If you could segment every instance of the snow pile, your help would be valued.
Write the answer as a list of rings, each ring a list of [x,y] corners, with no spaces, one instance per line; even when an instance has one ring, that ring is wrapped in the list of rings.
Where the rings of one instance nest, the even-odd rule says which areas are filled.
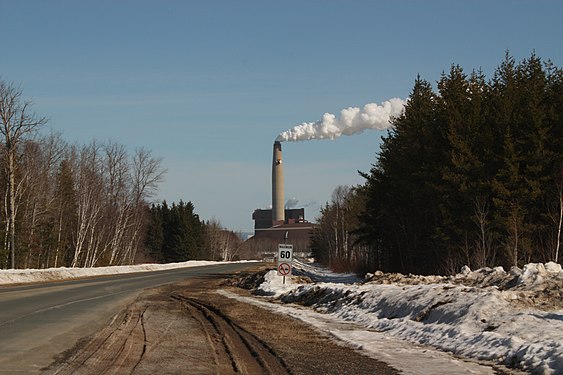
[[[380,271],[375,272],[375,274],[366,274],[366,280],[383,284],[397,282],[405,284],[436,283],[451,283],[483,287],[492,286],[496,286],[502,289],[524,289],[529,290],[535,288],[544,288],[547,283],[563,281],[562,265],[550,262],[545,264],[537,263],[526,264],[523,269],[516,267],[512,267],[510,271],[506,272],[502,267],[491,268],[487,267],[472,271],[469,267],[464,266],[459,274],[452,276],[432,276],[410,275],[395,274],[391,273],[386,274]]]
[[[506,273],[501,267],[480,269],[473,272],[465,266],[460,274],[451,277],[423,276],[376,273],[367,277],[366,281],[354,284],[345,284],[326,281],[335,278],[322,271],[316,274],[310,267],[300,270],[297,264],[296,274],[305,273],[319,282],[306,284],[293,284],[290,291],[287,285],[278,290],[275,270],[265,275],[264,281],[258,288],[261,293],[276,296],[281,302],[298,304],[346,322],[358,324],[368,330],[373,330],[417,344],[428,345],[463,357],[476,359],[543,374],[563,374],[563,272],[560,265],[553,263],[542,264],[528,264],[522,270],[515,268]]]
[[[319,265],[320,264],[309,262],[305,262],[298,259],[294,259],[293,262],[294,267],[292,271],[293,275],[306,277],[315,282],[323,282],[346,283],[354,283],[362,281],[356,274],[350,273],[336,273]]]
[[[201,266],[224,263],[228,262],[197,261],[189,261],[185,262],[164,264],[146,264],[130,266],[117,266],[105,267],[83,268],[68,268],[30,269],[18,269],[0,270],[0,285],[5,284],[17,284],[75,279],[89,277],[130,273],[155,271],[171,269]]]
[[[284,283],[282,277],[277,276],[277,271],[270,271],[265,273],[263,278],[264,282],[261,283],[259,288],[255,289],[255,294],[266,296],[279,297],[284,294],[292,291],[296,286],[292,283],[288,282]]]
[[[472,272],[467,266],[463,268],[461,273],[453,277],[453,281],[465,284],[471,283],[482,287],[489,286],[497,286],[502,289],[512,289],[529,290],[545,288],[546,284],[557,283],[563,281],[563,274],[561,265],[553,262],[550,262],[545,264],[537,263],[526,264],[522,270],[517,267],[512,267],[509,272],[505,272],[502,267],[490,268],[483,268]]]

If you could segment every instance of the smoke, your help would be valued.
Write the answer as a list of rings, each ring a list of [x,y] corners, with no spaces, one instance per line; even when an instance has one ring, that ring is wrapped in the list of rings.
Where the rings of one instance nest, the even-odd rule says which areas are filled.
[[[383,102],[379,105],[375,103],[369,103],[364,106],[363,110],[357,107],[350,107],[342,110],[338,119],[334,114],[325,113],[320,121],[312,122],[305,122],[279,134],[275,141],[297,141],[330,139],[332,140],[343,135],[351,135],[360,133],[367,129],[382,130],[388,129],[391,125],[391,119],[402,114],[406,101],[398,98],[393,98]]]
[[[287,200],[285,206],[286,209],[290,209],[296,207],[299,201],[297,198],[291,198]]]
[[[307,203],[301,206],[304,208],[313,207],[318,205],[316,201],[312,201]]]
[[[298,199],[294,197],[287,200],[285,204],[285,209],[289,209],[296,208],[298,205],[299,201]],[[316,201],[312,201],[304,204],[301,204],[300,207],[303,208],[313,207],[318,205]]]

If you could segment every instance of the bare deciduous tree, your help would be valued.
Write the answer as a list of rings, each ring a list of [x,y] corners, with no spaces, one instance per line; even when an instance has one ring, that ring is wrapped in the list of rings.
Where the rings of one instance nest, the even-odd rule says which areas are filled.
[[[128,157],[124,146],[114,143],[110,143],[104,147],[105,153],[105,160],[107,192],[109,200],[107,207],[107,221],[112,223],[110,238],[107,242],[111,253],[110,260],[110,264],[114,264],[120,250],[124,245],[124,240],[127,228],[132,217],[131,212],[131,196],[128,190],[129,186],[129,175],[130,167],[128,163]]]
[[[365,204],[364,199],[357,188],[346,186],[338,186],[333,192],[331,202],[323,207],[312,237],[313,253],[319,261],[341,271],[348,271],[354,269],[365,269],[372,261],[373,255],[368,247],[360,243],[355,232],[359,225],[358,216]]]
[[[20,252],[26,247],[26,257],[22,260],[24,268],[35,267],[47,267],[54,248],[53,243],[49,241],[47,232],[55,217],[53,213],[56,208],[56,199],[55,188],[56,184],[53,180],[66,144],[58,134],[50,134],[24,143],[21,154],[18,160],[19,170],[17,175],[19,181],[16,193],[18,206],[22,206],[22,215],[19,216],[18,235],[22,242],[19,246]]]
[[[101,198],[103,195],[103,182],[101,178],[101,162],[99,152],[99,146],[93,143],[81,149],[79,160],[78,173],[77,203],[78,211],[78,220],[76,229],[73,260],[70,266],[75,267],[87,264],[87,260],[92,256],[94,249],[97,225],[101,219],[102,205]]]
[[[246,249],[241,249],[242,241],[240,235],[227,229],[222,227],[221,223],[217,219],[213,219],[206,222],[204,228],[204,246],[206,253],[205,255],[208,259],[226,261],[230,261],[241,257]]]
[[[135,258],[138,247],[142,238],[142,229],[145,222],[145,201],[153,196],[159,184],[163,179],[166,171],[162,166],[162,158],[153,156],[151,152],[144,148],[138,148],[135,152],[132,163],[131,194],[133,200],[132,205],[132,211],[130,237],[127,243],[122,259],[122,263],[132,264]]]
[[[489,232],[489,213],[490,208],[486,198],[483,197],[473,198],[474,211],[474,215],[472,219],[478,229],[477,239],[475,241],[475,250],[472,256],[472,266],[476,268],[485,267],[494,257],[492,254],[491,236]]]
[[[31,110],[31,102],[23,99],[21,89],[13,85],[0,80],[0,133],[3,139],[3,149],[5,156],[4,162],[7,178],[6,200],[7,242],[6,244],[10,253],[11,267],[15,269],[15,257],[16,249],[15,244],[17,201],[16,203],[16,186],[17,152],[22,142],[39,128],[47,122],[47,118],[36,116]]]

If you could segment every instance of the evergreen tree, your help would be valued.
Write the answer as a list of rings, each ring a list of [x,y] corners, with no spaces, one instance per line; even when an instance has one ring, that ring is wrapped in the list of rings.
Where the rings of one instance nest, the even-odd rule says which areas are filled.
[[[493,153],[492,135],[490,127],[485,121],[488,110],[486,103],[489,89],[481,72],[473,72],[468,79],[460,66],[452,66],[449,75],[443,74],[438,86],[439,92],[438,120],[441,124],[447,144],[447,157],[442,160],[442,180],[435,183],[435,187],[440,198],[441,221],[437,229],[441,242],[445,244],[444,265],[450,272],[458,269],[464,264],[472,265],[476,263],[482,265],[486,262],[489,251],[482,249],[484,253],[477,257],[473,250],[477,246],[485,247],[482,236],[489,235],[483,232],[482,222],[476,223],[475,217],[478,213],[480,207],[489,205],[491,198],[490,187],[491,171],[486,168],[487,161]]]
[[[434,230],[438,214],[437,203],[431,184],[439,175],[438,161],[442,159],[444,141],[435,121],[435,112],[436,98],[429,83],[418,77],[403,115],[394,121],[394,127],[383,140],[378,162],[374,165],[369,174],[363,174],[367,178],[366,187],[366,209],[362,216],[362,239],[370,244],[375,252],[380,247],[385,249],[385,262],[391,271],[410,272],[417,270],[427,273],[436,270],[434,253],[437,249],[433,240]]]
[[[199,259],[202,254],[203,242],[203,224],[194,212],[194,205],[190,202],[186,202],[180,201],[178,204],[174,203],[169,207],[165,201],[160,205],[153,205],[150,209],[150,218],[147,230],[145,244],[150,254],[155,260],[163,262],[177,262],[195,259]]]
[[[532,261],[541,261],[545,259],[546,235],[550,225],[547,207],[554,200],[553,191],[553,172],[561,154],[556,152],[550,145],[549,133],[553,133],[554,124],[549,121],[549,98],[546,91],[547,79],[540,59],[533,54],[530,58],[517,65],[508,56],[497,71],[494,81],[495,102],[498,107],[495,119],[501,130],[499,141],[502,145],[499,154],[499,167],[493,184],[496,222],[506,258],[505,265],[520,265]]]
[[[153,204],[150,208],[149,211],[144,244],[147,250],[147,255],[153,260],[157,262],[164,262],[163,251],[164,235],[163,224],[164,216],[162,211],[167,208],[166,201],[163,201],[162,206],[157,206]]]

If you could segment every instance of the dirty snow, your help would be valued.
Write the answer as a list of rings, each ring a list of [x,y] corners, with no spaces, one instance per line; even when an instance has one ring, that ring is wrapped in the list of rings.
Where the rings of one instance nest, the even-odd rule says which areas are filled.
[[[296,262],[293,275],[284,286],[274,270],[264,275],[264,282],[257,287],[256,295],[268,295],[288,307],[296,307],[298,312],[289,313],[304,320],[330,321],[333,325],[339,322],[352,324],[354,328],[334,329],[329,325],[323,328],[335,336],[408,373],[493,373],[490,364],[540,374],[563,374],[563,272],[559,263],[529,264],[522,269],[512,268],[508,273],[500,267],[472,271],[465,266],[461,273],[452,277],[387,274],[380,272],[366,275],[366,279],[353,283],[353,275],[334,274],[301,262]],[[432,356],[440,357],[424,371],[420,366]],[[456,357],[490,365],[474,369],[475,363],[457,360]],[[401,349],[395,359],[389,359],[389,348]],[[445,360],[433,349],[454,354]],[[405,364],[405,351],[415,358],[410,364]],[[454,366],[469,366],[463,371],[447,366]],[[422,350],[426,354],[421,357],[415,355]],[[414,346],[406,351],[406,344]]]
[[[188,261],[184,262],[161,264],[145,264],[129,266],[115,266],[87,268],[67,268],[63,267],[59,268],[37,269],[16,269],[0,270],[0,285],[7,284],[17,284],[43,282],[74,279],[99,276],[140,272],[146,272],[180,268],[194,267],[225,263],[229,262],[201,261]]]

